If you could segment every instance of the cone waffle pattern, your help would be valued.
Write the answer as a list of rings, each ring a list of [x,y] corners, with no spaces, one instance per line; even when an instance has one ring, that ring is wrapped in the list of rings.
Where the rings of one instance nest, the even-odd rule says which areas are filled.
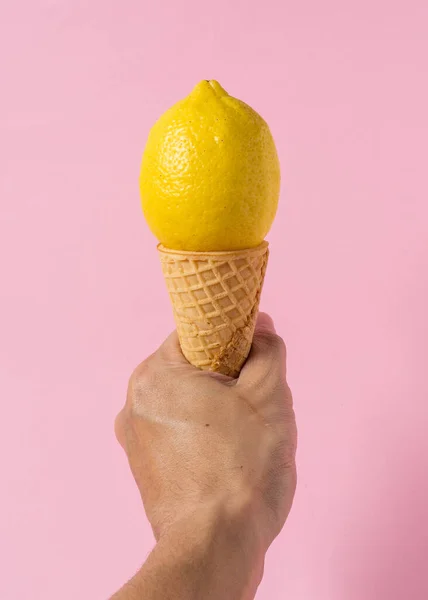
[[[182,350],[188,361],[201,369],[214,371],[231,376],[237,376],[248,355],[251,346],[268,257],[268,243],[264,242],[255,249],[228,252],[196,253],[169,250],[160,245],[159,250],[163,272],[173,307],[176,324]]]

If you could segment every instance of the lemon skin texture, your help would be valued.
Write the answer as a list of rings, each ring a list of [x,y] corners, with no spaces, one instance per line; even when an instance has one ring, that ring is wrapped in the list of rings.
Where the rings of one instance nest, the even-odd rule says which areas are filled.
[[[140,176],[140,189],[144,215],[152,232],[166,248],[193,251],[219,251],[244,249],[257,246],[263,241],[271,226],[276,213],[280,189],[280,168],[275,144],[268,126],[261,116],[245,103],[231,96],[215,81],[204,80],[195,87],[189,96],[166,111],[154,125],[149,134],[143,157]]]

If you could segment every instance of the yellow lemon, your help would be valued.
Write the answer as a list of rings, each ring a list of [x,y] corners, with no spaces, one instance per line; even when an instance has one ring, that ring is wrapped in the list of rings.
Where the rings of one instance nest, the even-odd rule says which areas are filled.
[[[140,179],[140,188],[144,214],[151,230],[163,245],[172,249],[196,251],[236,250],[254,247],[263,241],[270,228],[276,213],[280,187],[280,170],[276,148],[268,126],[261,116],[245,103],[231,96],[215,81],[202,81],[193,90],[191,94],[164,113],[151,129],[143,156]]]

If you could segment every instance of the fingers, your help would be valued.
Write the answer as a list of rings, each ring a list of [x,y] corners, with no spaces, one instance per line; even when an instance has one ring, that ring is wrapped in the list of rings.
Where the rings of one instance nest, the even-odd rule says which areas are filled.
[[[275,386],[279,384],[284,384],[286,379],[286,350],[284,342],[281,337],[277,335],[272,318],[268,315],[260,312],[257,322],[251,350],[248,358],[239,376],[238,385],[245,387],[250,387],[255,391],[261,388],[265,390],[267,384]]]
[[[178,368],[187,370],[193,368],[184,356],[181,349],[177,332],[175,331],[170,334],[156,351],[150,356],[138,365],[131,376],[131,381],[145,376],[149,371],[159,371],[165,369]]]
[[[273,333],[271,334],[276,334],[276,329],[272,317],[266,313],[260,312],[257,318],[255,334],[262,332]]]
[[[177,331],[175,331],[170,334],[155,353],[154,353],[153,357],[165,363],[169,366],[176,365],[181,365],[191,367],[187,360],[184,356],[181,349],[178,336]]]

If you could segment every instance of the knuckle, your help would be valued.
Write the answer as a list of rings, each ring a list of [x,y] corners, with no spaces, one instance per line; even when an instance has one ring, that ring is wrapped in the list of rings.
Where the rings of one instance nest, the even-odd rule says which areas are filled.
[[[275,333],[271,335],[270,343],[272,347],[272,348],[276,350],[285,353],[286,351],[286,347],[283,338],[279,335]]]
[[[121,410],[117,415],[114,422],[114,430],[116,438],[120,445],[124,445],[126,426],[126,414],[124,410]]]
[[[159,399],[171,394],[171,390],[168,389],[169,378],[165,376],[161,363],[157,360],[156,355],[152,355],[138,366],[131,375],[128,386],[127,402],[132,412],[140,417],[146,417],[152,414],[158,410]],[[175,387],[176,381],[174,380],[169,384]]]
[[[155,372],[149,359],[137,366],[137,367],[130,376],[128,384],[128,401],[132,409],[141,409],[151,389],[153,389],[155,376]]]
[[[136,367],[132,373],[129,379],[128,387],[130,391],[134,393],[142,391],[146,388],[151,377],[152,370],[149,359],[147,359]]]
[[[255,339],[255,343],[263,349],[276,351],[285,352],[285,343],[281,336],[273,332],[261,331],[256,334]]]

